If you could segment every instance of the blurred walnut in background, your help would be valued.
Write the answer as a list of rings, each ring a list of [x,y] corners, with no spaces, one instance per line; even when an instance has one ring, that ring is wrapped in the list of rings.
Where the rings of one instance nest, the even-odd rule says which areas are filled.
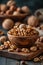
[[[35,16],[33,15],[29,17],[27,21],[28,24],[35,27],[39,25],[39,19]]]

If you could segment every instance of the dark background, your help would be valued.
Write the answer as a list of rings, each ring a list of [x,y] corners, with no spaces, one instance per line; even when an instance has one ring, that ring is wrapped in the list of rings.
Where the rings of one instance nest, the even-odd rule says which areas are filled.
[[[36,10],[36,9],[43,8],[43,0],[15,0],[17,4],[17,6],[21,6],[20,7],[24,5],[27,5],[32,11],[32,12]],[[5,3],[9,0],[0,0],[0,3]]]

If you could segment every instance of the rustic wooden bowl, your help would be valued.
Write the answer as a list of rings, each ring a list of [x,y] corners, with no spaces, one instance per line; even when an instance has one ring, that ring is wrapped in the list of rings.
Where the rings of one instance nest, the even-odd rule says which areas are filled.
[[[0,19],[4,19],[8,18],[15,19],[21,19],[25,18],[28,14],[24,14],[16,15],[9,15],[3,14],[5,15],[0,15]]]
[[[13,44],[15,44],[21,47],[27,47],[28,45],[28,47],[32,45],[33,45],[33,44],[38,37],[38,35],[30,36],[32,37],[28,36],[15,36],[11,35],[8,33],[7,32],[8,38],[11,42]]]

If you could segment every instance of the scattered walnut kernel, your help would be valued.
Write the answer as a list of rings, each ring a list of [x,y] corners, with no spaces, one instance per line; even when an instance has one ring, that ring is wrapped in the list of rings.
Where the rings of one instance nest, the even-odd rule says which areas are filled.
[[[17,50],[17,46],[15,45],[10,45],[10,48],[15,50],[16,48]]]
[[[10,44],[12,43],[8,40],[7,43]]]
[[[16,52],[21,52],[21,50],[22,49],[18,48],[17,47]]]
[[[27,53],[30,52],[29,49],[25,48],[21,48],[23,49],[20,51],[25,52]]]
[[[14,50],[12,49],[8,49],[8,52],[14,52]]]
[[[34,52],[37,51],[37,47],[35,46],[31,47],[30,46],[30,50]]]
[[[43,60],[43,56],[38,57],[41,59],[39,60]]]
[[[40,60],[40,58],[36,57],[36,59],[35,57],[33,61],[35,62],[39,62]]]
[[[43,36],[40,37],[40,42],[43,42]]]
[[[5,49],[8,48],[9,48],[9,44],[6,42],[4,42]]]
[[[42,36],[38,38],[35,43],[36,45],[39,49],[43,49],[43,36]]]
[[[4,43],[7,39],[7,37],[5,36],[1,36],[0,38],[0,42]]]
[[[41,24],[39,28],[41,30],[43,30],[43,24]]]
[[[28,65],[26,61],[21,61],[20,64],[23,65]]]
[[[4,49],[4,45],[1,45],[0,48],[0,50],[3,50]]]
[[[39,42],[43,43],[43,36],[41,36],[36,40],[36,44]]]

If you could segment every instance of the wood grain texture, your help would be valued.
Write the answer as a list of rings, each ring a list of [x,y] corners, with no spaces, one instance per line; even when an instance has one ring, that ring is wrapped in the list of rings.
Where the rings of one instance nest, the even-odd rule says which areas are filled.
[[[39,62],[35,63],[33,64],[35,65],[41,65],[41,63]]]
[[[41,61],[41,65],[43,65],[43,61]]]
[[[19,61],[11,59],[7,59],[7,61],[6,65],[19,65]]]
[[[35,57],[42,53],[43,52],[43,48],[42,50],[37,50],[34,54],[34,52],[29,53],[17,52],[9,52],[6,50],[0,50],[0,56],[10,58],[20,60],[31,60]]]
[[[6,65],[6,58],[2,57],[0,57],[0,65]]]
[[[24,62],[28,65],[41,65],[41,63],[42,62],[36,62],[30,61],[26,61]],[[22,65],[21,62],[20,60],[20,65]],[[42,64],[43,65],[43,62]]]

